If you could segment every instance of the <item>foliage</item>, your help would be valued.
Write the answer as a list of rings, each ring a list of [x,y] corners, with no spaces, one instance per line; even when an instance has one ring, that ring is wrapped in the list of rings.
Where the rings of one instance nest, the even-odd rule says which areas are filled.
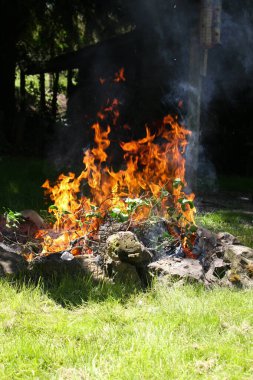
[[[151,207],[152,206],[151,202],[152,198],[140,199],[142,198],[126,198],[124,201],[126,206],[124,210],[119,209],[121,208],[115,207],[110,210],[109,211],[108,215],[113,219],[123,222],[129,220],[134,213],[136,212],[138,208],[143,206],[147,206]]]
[[[184,214],[188,208],[193,209],[195,204],[190,200],[181,192],[182,197],[177,200],[177,204],[175,205],[174,196],[166,190],[162,188],[158,196],[150,196],[144,194],[140,197],[136,198],[131,198],[129,197],[120,199],[119,206],[108,207],[107,211],[103,211],[97,206],[91,204],[91,210],[88,211],[84,210],[79,211],[77,215],[72,213],[71,211],[60,209],[54,204],[49,207],[49,212],[53,214],[59,223],[60,222],[62,226],[70,213],[81,228],[84,223],[89,224],[89,220],[95,218],[102,219],[108,217],[118,222],[129,222],[130,225],[139,211],[142,209],[147,209],[149,213],[145,213],[147,221],[158,220],[162,218],[168,222],[171,226],[174,225],[178,228],[182,225],[186,226],[182,231],[184,236],[189,237],[196,232],[196,227],[190,220],[189,222]],[[173,184],[174,187],[183,186],[183,182],[179,179],[176,179]],[[167,213],[164,213],[165,209],[167,209]]]
[[[124,30],[124,25],[130,22],[124,19],[124,8],[123,4],[120,0],[114,1],[101,2],[97,0],[84,2],[81,0],[65,0],[61,1],[55,0],[50,0],[46,1],[38,1],[39,5],[37,8],[32,7],[29,16],[32,24],[26,28],[23,38],[21,37],[18,44],[19,50],[19,65],[22,67],[31,62],[38,61],[42,62],[62,53],[67,51],[76,50],[84,45],[99,41],[101,38],[105,39],[119,32],[119,18],[121,18],[120,28]]]
[[[4,209],[4,216],[6,219],[6,227],[11,228],[18,228],[18,227],[20,223],[23,219],[22,213],[8,209]]]
[[[55,217],[53,214],[48,212],[48,210],[41,210],[40,209],[39,214],[47,225],[52,225],[56,222],[56,218]]]

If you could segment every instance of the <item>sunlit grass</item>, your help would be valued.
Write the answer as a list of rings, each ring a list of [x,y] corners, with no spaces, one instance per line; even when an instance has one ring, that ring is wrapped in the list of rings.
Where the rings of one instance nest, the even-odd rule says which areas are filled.
[[[206,292],[202,287],[185,286],[180,288],[157,285],[146,293],[141,292],[129,295],[125,289],[108,285],[103,290],[100,286],[92,292],[90,286],[82,279],[76,279],[77,292],[83,292],[84,297],[79,299],[79,305],[63,307],[55,299],[53,287],[61,289],[62,299],[67,295],[69,300],[68,281],[51,284],[52,293],[41,284],[37,287],[11,284],[3,281],[0,284],[0,379],[151,379],[249,379],[253,377],[253,312],[253,291],[233,291],[226,289],[217,289]],[[99,300],[98,293],[104,295]]]

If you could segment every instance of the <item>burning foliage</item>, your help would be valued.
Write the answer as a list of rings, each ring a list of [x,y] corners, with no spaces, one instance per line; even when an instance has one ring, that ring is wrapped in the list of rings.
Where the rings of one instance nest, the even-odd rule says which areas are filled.
[[[195,208],[193,202],[194,194],[186,195],[184,191],[185,163],[184,155],[190,133],[176,118],[170,115],[165,116],[154,133],[147,125],[145,137],[134,141],[119,142],[123,158],[123,163],[118,171],[109,166],[109,148],[111,148],[111,133],[118,127],[120,112],[118,99],[112,99],[97,115],[97,122],[91,126],[94,133],[94,142],[93,147],[86,150],[83,158],[84,170],[78,175],[73,173],[61,174],[55,184],[51,185],[48,180],[42,186],[53,202],[48,211],[54,215],[55,223],[51,229],[38,231],[37,237],[42,239],[43,249],[44,254],[55,252],[70,250],[72,254],[91,253],[91,249],[87,243],[89,239],[96,239],[96,235],[101,225],[105,224],[108,220],[128,223],[128,228],[138,225],[152,219],[165,220],[167,224],[168,235],[180,239],[184,252],[188,256],[192,256],[191,250],[194,243],[196,227],[194,221]],[[117,86],[119,82],[125,81],[124,69],[120,69],[113,81]],[[73,243],[79,239],[83,241],[82,249],[77,249]]]

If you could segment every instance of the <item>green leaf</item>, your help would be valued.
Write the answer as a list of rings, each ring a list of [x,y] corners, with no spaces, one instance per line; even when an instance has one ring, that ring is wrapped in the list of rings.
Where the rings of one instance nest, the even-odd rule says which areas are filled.
[[[122,209],[117,208],[113,208],[109,213],[109,216],[112,218],[120,221],[123,222],[127,220],[128,220],[129,216],[129,215],[121,210]]]
[[[180,213],[176,216],[177,221],[182,217],[184,216],[182,215],[184,214]]]
[[[178,198],[178,203],[180,203],[183,210],[185,211],[187,210],[186,205],[188,204],[192,210],[194,207],[194,203],[193,201],[186,198],[180,198],[179,200]]]
[[[91,218],[95,217],[100,218],[101,217],[101,213],[97,212],[89,212],[91,213],[86,213],[85,216],[87,218]]]
[[[172,239],[172,237],[168,232],[164,232],[162,235],[162,239],[164,239],[168,238]]]
[[[65,214],[63,215],[68,214],[72,214],[72,213],[66,210],[62,210],[62,214]]]
[[[77,220],[77,224],[78,222],[79,227],[83,227],[83,222],[81,220]]]
[[[190,232],[194,233],[197,232],[197,228],[198,230],[197,226],[193,225],[189,228]]]
[[[112,213],[116,214],[120,214],[121,213],[121,209],[117,208],[114,208],[110,211],[112,211]]]
[[[179,186],[183,187],[184,185],[184,184],[181,180],[180,178],[176,178],[173,182],[173,188],[178,188]]]
[[[167,190],[162,190],[161,193],[161,197],[164,197],[162,198],[167,197],[168,197],[169,193]]]
[[[58,210],[58,207],[54,205],[50,205],[49,208],[49,210]]]

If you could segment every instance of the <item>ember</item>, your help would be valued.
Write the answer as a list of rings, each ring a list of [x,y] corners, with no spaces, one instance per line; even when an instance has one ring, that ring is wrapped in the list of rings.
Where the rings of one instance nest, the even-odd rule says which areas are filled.
[[[133,225],[143,222],[152,216],[169,220],[168,231],[172,236],[179,235],[186,255],[191,256],[191,249],[194,243],[194,228],[187,234],[194,225],[194,217],[195,209],[193,204],[194,194],[187,195],[183,192],[185,172],[185,160],[184,155],[190,133],[185,127],[178,122],[177,118],[170,115],[164,117],[155,133],[152,133],[150,128],[146,125],[146,136],[138,140],[119,143],[124,159],[124,163],[118,172],[108,165],[108,149],[111,145],[110,136],[111,130],[117,126],[120,113],[118,100],[114,99],[97,113],[98,121],[91,126],[94,132],[94,147],[85,151],[83,161],[84,169],[78,176],[72,172],[67,175],[61,174],[55,185],[51,186],[47,179],[43,187],[54,203],[48,210],[54,214],[56,220],[52,229],[39,231],[37,236],[43,240],[43,253],[49,253],[63,251],[73,248],[72,242],[79,238],[83,239],[83,252],[90,254],[91,250],[86,245],[87,239],[94,238],[100,226],[109,218],[119,221],[128,221]],[[125,80],[124,69],[120,69],[114,79],[115,85]],[[80,253],[80,248],[71,250],[72,254]]]

